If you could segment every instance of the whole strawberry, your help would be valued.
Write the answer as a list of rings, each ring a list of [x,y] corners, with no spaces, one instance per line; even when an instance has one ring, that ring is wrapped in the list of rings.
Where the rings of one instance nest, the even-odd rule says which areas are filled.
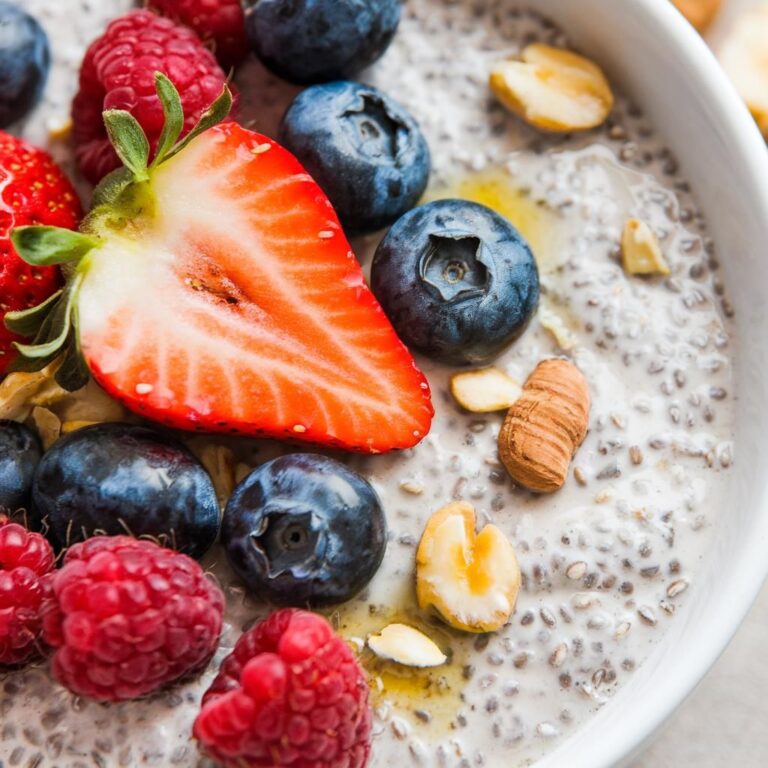
[[[222,91],[226,77],[213,55],[192,30],[145,10],[136,10],[111,22],[103,35],[91,44],[81,65],[80,86],[72,107],[73,137],[77,162],[83,175],[94,184],[121,164],[109,140],[102,116],[104,110],[126,110],[136,118],[146,134],[154,153],[164,124],[162,105],[155,91],[155,72],[162,72],[174,83],[181,97],[184,115],[182,135],[188,132],[198,121],[203,113]]]
[[[368,703],[368,688],[362,671],[347,644],[334,633],[327,621],[316,614],[286,608],[275,613],[243,635],[222,665],[219,674],[204,696],[202,708],[194,724],[194,736],[207,754],[225,768],[360,768],[366,764],[370,750],[371,715]]]
[[[77,227],[81,214],[80,203],[71,184],[47,153],[7,133],[0,132],[0,312],[3,320],[7,312],[25,310],[41,303],[58,290],[62,282],[58,267],[46,266],[31,266],[20,259],[10,240],[10,233],[14,227],[33,224],[51,225],[70,229]],[[12,343],[23,339],[20,334],[15,334],[0,323],[0,376],[4,375],[17,355]]]
[[[99,536],[73,546],[67,552],[63,566],[53,577],[51,595],[44,604],[44,639],[54,650],[52,669],[57,680],[74,693],[102,701],[117,701],[139,698],[203,669],[217,648],[222,625],[224,598],[221,591],[192,558],[146,541],[123,536],[111,537]]]
[[[245,18],[241,0],[150,0],[149,6],[162,15],[193,29],[206,44],[210,44],[218,61],[227,70],[238,65],[245,57],[249,49],[245,31]]]
[[[34,659],[40,652],[40,636],[42,627],[41,610],[47,581],[54,566],[54,553],[46,539],[39,534],[30,532],[0,514],[0,666],[16,666]]]

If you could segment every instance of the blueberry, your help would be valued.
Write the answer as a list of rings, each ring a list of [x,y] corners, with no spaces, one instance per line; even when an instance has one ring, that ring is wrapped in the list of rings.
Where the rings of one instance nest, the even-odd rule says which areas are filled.
[[[409,346],[429,357],[454,365],[480,365],[490,362],[523,333],[538,305],[539,295],[538,270],[532,253],[524,238],[509,221],[483,205],[463,200],[440,200],[412,210],[396,222],[379,245],[372,264],[371,287],[402,340]]]
[[[246,29],[251,46],[263,63],[282,78],[301,84],[325,82],[353,75],[374,62],[384,53],[393,38],[400,20],[400,0],[246,0]]]
[[[48,39],[42,28],[34,18],[13,4],[0,0],[0,127],[5,127],[21,118],[34,107],[40,98],[47,79],[50,63],[50,53]]]
[[[98,533],[110,535],[125,534],[150,537],[163,544],[195,557],[201,557],[216,539],[219,526],[219,505],[212,481],[201,464],[183,445],[155,430],[124,424],[99,424],[80,429],[60,439],[43,457],[34,476],[33,497],[35,512],[50,528],[49,536],[57,547],[64,547]]]
[[[22,424],[3,420],[0,424],[0,511],[13,512],[27,508],[29,502],[33,475],[42,455],[42,447],[36,434]]]
[[[404,108],[376,88],[346,81],[310,87],[298,95],[285,114],[280,129],[280,140],[300,161],[329,197],[345,227],[356,232],[373,231],[390,224],[416,204],[426,188],[430,169],[430,155],[426,141],[415,120]]]
[[[313,454],[291,454],[270,461],[257,468],[238,485],[226,506],[222,524],[222,540],[232,566],[251,590],[263,599],[278,605],[323,605],[341,602],[352,598],[370,581],[382,561],[387,541],[386,521],[376,493],[367,481],[336,460]]]

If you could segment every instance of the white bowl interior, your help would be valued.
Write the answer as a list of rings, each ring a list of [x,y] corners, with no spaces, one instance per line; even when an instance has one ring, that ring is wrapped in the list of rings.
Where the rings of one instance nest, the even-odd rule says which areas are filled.
[[[559,749],[537,764],[544,768],[608,768],[629,759],[692,690],[725,647],[754,600],[768,569],[768,409],[768,259],[764,258],[768,234],[768,152],[750,116],[704,42],[667,1],[660,0],[537,0],[535,7],[559,23],[581,49],[604,65],[612,78],[642,107],[677,157],[709,222],[736,315],[736,463],[730,475],[729,508],[710,511],[710,519],[716,519],[715,546],[698,572],[687,606],[681,611],[654,653],[608,705]]]

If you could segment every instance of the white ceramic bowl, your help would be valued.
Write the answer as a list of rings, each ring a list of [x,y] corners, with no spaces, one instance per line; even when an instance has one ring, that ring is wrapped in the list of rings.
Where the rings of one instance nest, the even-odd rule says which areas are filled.
[[[540,768],[603,768],[627,764],[694,688],[727,645],[757,595],[768,570],[768,252],[768,151],[753,121],[705,43],[666,0],[536,0],[535,7],[558,22],[579,46],[604,65],[615,81],[640,104],[676,155],[707,217],[736,314],[736,463],[730,474],[729,507],[711,512],[716,526],[715,546],[697,575],[695,591],[653,654],[609,704],[562,746],[536,765]]]

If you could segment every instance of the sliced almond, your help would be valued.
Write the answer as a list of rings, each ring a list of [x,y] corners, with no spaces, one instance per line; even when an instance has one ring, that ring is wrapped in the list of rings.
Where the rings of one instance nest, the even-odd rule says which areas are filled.
[[[501,103],[528,123],[543,130],[561,132],[586,130],[601,125],[612,111],[614,100],[612,90],[602,70],[590,60],[567,50],[537,43],[528,46],[522,51],[521,60],[509,60],[499,63],[490,74],[490,87]]]
[[[230,496],[235,486],[235,459],[233,451],[228,447],[211,443],[207,443],[198,453],[200,460],[211,477],[219,499],[223,505]]]
[[[499,369],[491,367],[479,370],[458,373],[451,377],[450,386],[451,392],[454,398],[461,407],[468,411],[476,413],[488,413],[507,409],[519,398],[522,389],[518,382]]]
[[[622,263],[625,273],[632,275],[651,275],[655,274],[670,275],[670,270],[663,256],[658,239],[648,224],[641,220],[633,218],[627,221],[624,228],[621,241]]]
[[[68,434],[77,430],[100,423],[100,422],[85,420],[70,420],[62,423],[61,428],[61,434]]]
[[[40,437],[44,449],[47,450],[59,439],[61,432],[61,421],[53,412],[48,409],[39,406],[32,409],[31,416],[32,421]]]
[[[54,385],[53,377],[61,361],[56,360],[41,371],[29,373],[23,372],[10,373],[0,384],[0,419],[22,420],[30,412],[31,400],[45,388]]]
[[[543,328],[552,336],[559,347],[564,351],[568,351],[574,348],[576,344],[576,337],[566,324],[562,316],[553,309],[541,302],[538,313],[540,322]]]
[[[671,0],[674,4],[688,20],[698,31],[703,32],[712,22],[720,9],[722,4],[721,0]]]
[[[431,639],[417,629],[403,624],[396,623],[386,626],[380,633],[372,635],[368,638],[368,646],[379,657],[407,666],[420,668],[437,667],[447,662],[447,657]]]
[[[738,19],[720,50],[719,57],[721,63],[757,121],[764,136],[768,139],[768,6],[761,5],[745,13]]]
[[[417,600],[422,609],[433,607],[444,621],[454,628],[469,632],[483,633],[498,630],[508,622],[514,609],[521,582],[521,574],[513,547],[500,529],[493,525],[487,525],[477,534],[475,530],[476,519],[473,507],[465,502],[454,502],[441,509],[430,518],[421,539],[417,553]]]

